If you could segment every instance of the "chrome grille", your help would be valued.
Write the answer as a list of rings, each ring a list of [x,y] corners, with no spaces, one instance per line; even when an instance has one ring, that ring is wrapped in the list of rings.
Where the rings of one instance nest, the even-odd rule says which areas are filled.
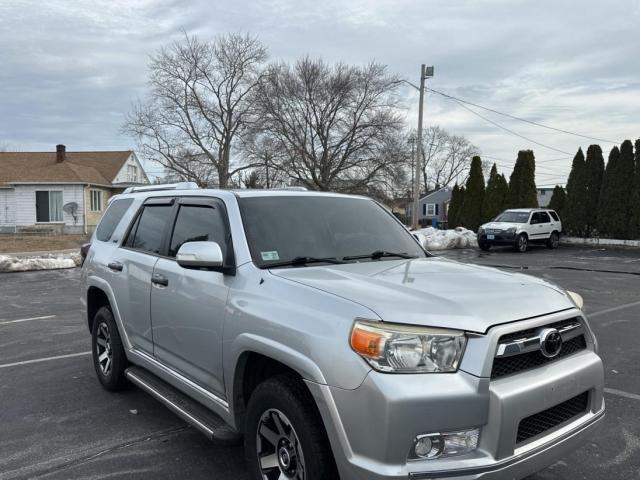
[[[520,372],[535,368],[574,354],[587,348],[584,328],[579,318],[571,318],[539,327],[520,331],[501,336],[498,342],[498,350],[492,366],[491,378],[495,379]],[[559,330],[563,339],[562,347],[559,353],[551,358],[544,356],[540,348],[540,339],[537,332],[550,328]]]
[[[525,418],[519,424],[516,443],[518,444],[544,433],[570,420],[583,414],[587,411],[589,396],[588,391],[548,409]]]

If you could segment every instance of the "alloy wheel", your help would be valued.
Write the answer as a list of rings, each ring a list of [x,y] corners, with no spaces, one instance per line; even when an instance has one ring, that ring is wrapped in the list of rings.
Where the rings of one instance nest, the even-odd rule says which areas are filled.
[[[522,252],[526,251],[527,247],[527,238],[523,235],[521,235],[518,240],[518,249]]]
[[[258,424],[256,435],[257,456],[263,480],[284,480],[289,479],[302,480],[306,479],[304,458],[301,445],[296,432],[288,418],[280,411],[276,409],[269,409],[263,413]]]
[[[101,371],[104,376],[108,376],[111,372],[113,363],[113,353],[109,328],[106,322],[101,322],[98,327],[96,338],[96,350],[98,362]]]

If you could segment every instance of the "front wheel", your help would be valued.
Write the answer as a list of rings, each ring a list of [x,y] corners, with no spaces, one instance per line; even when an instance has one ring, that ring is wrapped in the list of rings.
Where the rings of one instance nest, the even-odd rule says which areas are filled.
[[[484,242],[478,242],[479,248],[483,251],[489,251],[491,247],[492,246],[488,243]]]
[[[280,375],[267,380],[258,386],[251,396],[247,410],[247,417],[245,429],[245,452],[251,477],[255,480],[273,480],[284,479],[307,480],[337,479],[339,478],[325,429],[313,399],[303,383],[298,379],[290,375]]]
[[[92,330],[92,351],[94,367],[98,378],[103,387],[110,391],[116,391],[120,390],[126,386],[127,382],[125,375],[125,370],[127,366],[127,360],[115,320],[111,311],[108,307],[101,307],[94,316]]]
[[[516,251],[520,253],[524,253],[527,251],[528,247],[528,239],[526,235],[525,234],[521,234],[517,237],[515,245],[515,251]]]
[[[558,248],[559,244],[559,236],[558,232],[552,232],[552,233],[550,237],[547,242],[547,248],[551,249],[555,249]]]

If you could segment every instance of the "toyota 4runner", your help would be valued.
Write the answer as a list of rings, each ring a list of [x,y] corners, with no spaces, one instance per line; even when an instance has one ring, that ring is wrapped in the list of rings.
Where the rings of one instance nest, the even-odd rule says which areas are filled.
[[[408,231],[384,207],[365,197],[298,191],[216,191],[181,185],[132,188],[113,198],[90,243],[82,269],[82,304],[92,339],[93,362],[98,379],[106,389],[115,391],[133,382],[212,439],[223,441],[243,440],[251,479],[294,479],[515,479],[527,476],[558,460],[587,440],[604,417],[603,366],[579,296],[538,278],[436,258],[423,250]]]

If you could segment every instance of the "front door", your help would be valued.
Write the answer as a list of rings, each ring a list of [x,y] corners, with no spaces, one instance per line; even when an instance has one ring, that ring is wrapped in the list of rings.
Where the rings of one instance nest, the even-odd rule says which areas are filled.
[[[225,275],[219,272],[184,268],[177,264],[175,257],[181,245],[190,241],[215,241],[220,245],[225,259],[231,248],[225,210],[222,202],[215,199],[186,198],[180,199],[177,214],[166,257],[158,260],[153,273],[154,280],[151,296],[151,314],[153,326],[154,354],[160,361],[183,374],[212,392],[223,395],[224,389],[222,370],[222,332],[229,286],[234,277]]]

